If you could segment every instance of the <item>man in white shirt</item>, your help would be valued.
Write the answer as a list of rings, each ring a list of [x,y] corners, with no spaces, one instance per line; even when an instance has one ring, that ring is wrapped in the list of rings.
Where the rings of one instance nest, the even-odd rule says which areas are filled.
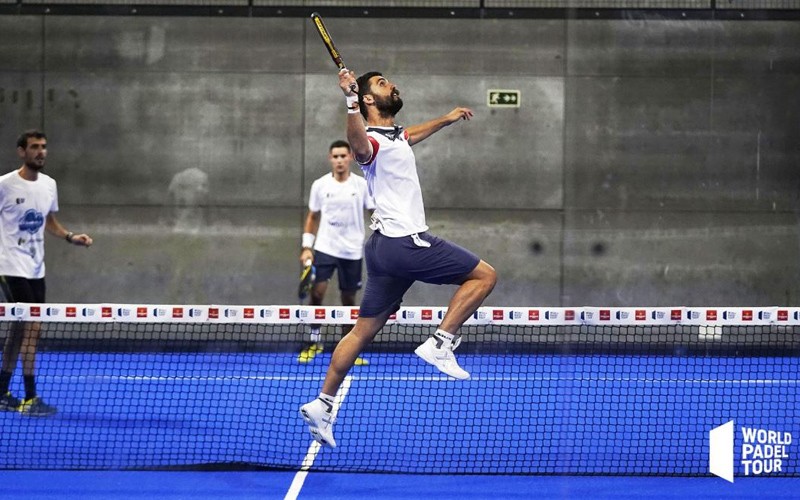
[[[367,281],[358,319],[352,330],[339,342],[333,354],[319,398],[301,407],[300,412],[316,442],[331,447],[337,446],[332,431],[334,419],[334,397],[356,358],[372,341],[392,313],[398,310],[404,294],[415,281],[437,284],[459,285],[449,304],[447,312],[435,334],[414,351],[417,355],[446,374],[458,379],[468,379],[470,374],[459,366],[452,352],[460,343],[459,329],[481,304],[495,286],[497,274],[491,266],[464,248],[429,234],[414,155],[410,147],[456,121],[471,119],[471,109],[459,107],[436,119],[404,129],[394,122],[403,104],[398,88],[378,72],[367,73],[356,79],[353,72],[343,69],[339,74],[339,85],[345,95],[348,110],[347,135],[356,160],[361,165],[376,206],[371,227],[374,231],[366,245]],[[366,131],[362,117],[367,121]]]
[[[328,156],[331,171],[314,181],[311,188],[307,216],[305,220],[300,261],[305,266],[313,262],[316,271],[310,298],[311,305],[322,305],[328,284],[335,271],[338,277],[342,306],[355,306],[357,292],[362,286],[362,270],[364,234],[364,210],[375,209],[374,202],[368,193],[367,184],[363,177],[351,173],[350,167],[353,159],[348,142],[339,140],[330,144]],[[311,362],[315,356],[323,351],[319,325],[312,325],[310,334],[311,344],[302,350],[298,357],[298,363],[305,364]],[[355,365],[367,365],[368,361],[358,356],[355,361]]]
[[[36,130],[23,132],[17,143],[17,152],[23,163],[21,167],[0,177],[0,289],[4,302],[45,303],[44,229],[71,244],[88,247],[92,244],[92,238],[85,234],[76,234],[67,230],[59,223],[54,214],[58,211],[57,185],[54,179],[41,172],[44,167],[47,154],[47,139],[44,133]],[[13,323],[3,348],[2,367],[0,371],[0,411],[17,411],[28,416],[47,416],[56,413],[56,408],[47,404],[37,395],[34,374],[36,353],[40,330],[40,322]],[[19,357],[22,358],[25,398],[21,401],[9,392],[10,382]]]

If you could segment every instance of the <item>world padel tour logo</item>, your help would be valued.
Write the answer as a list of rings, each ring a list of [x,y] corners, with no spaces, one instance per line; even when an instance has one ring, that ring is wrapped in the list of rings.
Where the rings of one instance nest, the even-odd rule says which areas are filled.
[[[793,440],[791,433],[776,430],[741,427],[741,450],[739,455],[740,471],[743,476],[757,476],[786,473],[786,465],[790,457],[789,450]],[[711,473],[730,482],[734,482],[735,449],[734,421],[732,420],[709,431],[709,469]]]

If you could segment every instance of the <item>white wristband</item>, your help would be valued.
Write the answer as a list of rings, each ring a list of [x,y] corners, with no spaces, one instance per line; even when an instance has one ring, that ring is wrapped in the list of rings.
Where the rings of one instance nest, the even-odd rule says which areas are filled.
[[[354,114],[360,112],[358,102],[358,95],[351,95],[345,97],[346,101],[346,105],[349,114]]]
[[[315,240],[315,235],[311,233],[303,233],[302,238],[302,248],[309,248],[309,249],[313,248],[313,247]]]

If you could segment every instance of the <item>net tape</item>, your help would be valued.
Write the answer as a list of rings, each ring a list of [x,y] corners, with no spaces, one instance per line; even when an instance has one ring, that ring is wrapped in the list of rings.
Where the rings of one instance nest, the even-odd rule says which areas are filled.
[[[358,307],[276,305],[270,306],[226,305],[144,305],[122,304],[46,304],[4,303],[0,305],[0,321],[76,322],[189,323],[310,324],[321,322],[328,324],[353,324],[358,319]],[[466,321],[464,325],[520,325],[537,326],[560,325],[592,325],[601,326],[656,325],[717,326],[800,325],[800,308],[775,306],[763,307],[599,307],[586,306],[582,307],[481,307]],[[403,307],[390,317],[386,324],[438,325],[447,313],[447,307],[422,307]]]

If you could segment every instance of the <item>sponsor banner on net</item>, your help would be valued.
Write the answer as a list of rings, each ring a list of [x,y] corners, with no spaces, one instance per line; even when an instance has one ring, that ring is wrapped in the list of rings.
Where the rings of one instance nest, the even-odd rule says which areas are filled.
[[[109,304],[43,304],[39,306],[30,305],[29,309],[31,318],[44,321],[85,322],[108,322],[113,321],[113,315]]]
[[[634,307],[583,307],[580,312],[580,319],[583,324],[592,325],[641,325],[664,324],[675,324],[679,323],[683,314],[683,307],[658,308]]]
[[[491,309],[484,307],[480,307],[465,321],[465,325],[485,325],[489,324],[492,316]],[[447,308],[443,308],[443,313],[447,313]]]
[[[800,314],[795,314],[798,308],[790,308],[774,306],[770,307],[690,307],[686,309],[684,323],[690,325],[773,325],[787,325],[800,324]]]
[[[746,425],[736,425],[734,419],[709,431],[709,472],[732,483],[735,476],[759,476],[784,475],[791,472],[794,454],[793,444],[796,436],[791,432],[784,429],[762,428]]]
[[[114,320],[120,322],[172,323],[203,322],[208,320],[208,310],[210,306],[194,305],[176,305],[112,304],[112,312]]]
[[[397,311],[395,321],[398,324],[411,324],[438,325],[446,312],[446,308],[440,307],[402,307]]]
[[[0,304],[0,320],[12,320],[46,322],[104,322],[113,321],[110,305],[106,304],[58,304],[54,303],[44,304],[36,304],[16,303],[14,304]]]
[[[241,323],[253,323],[258,321],[259,317],[255,306],[227,306],[213,306],[216,310],[215,319],[218,322]]]
[[[477,309],[466,321],[466,325],[669,325],[681,324],[701,327],[701,334],[719,336],[726,325],[800,325],[800,308],[775,306],[769,307],[513,307],[498,307],[484,306]],[[206,322],[306,323],[323,322],[337,324],[352,324],[358,319],[359,307],[331,306],[259,306],[207,305],[89,304],[46,304],[0,303],[0,320],[86,322],[99,321],[166,322]],[[447,307],[414,306],[402,308],[390,317],[389,323],[418,324],[440,324],[447,312]]]

